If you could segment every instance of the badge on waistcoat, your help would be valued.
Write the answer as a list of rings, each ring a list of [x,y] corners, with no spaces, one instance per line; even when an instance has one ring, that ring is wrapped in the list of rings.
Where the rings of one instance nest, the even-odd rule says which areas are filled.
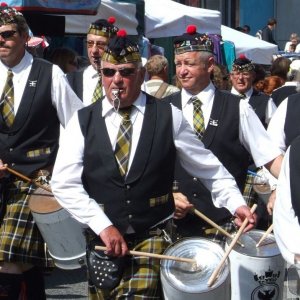
[[[37,81],[38,80],[32,81],[29,80],[29,87],[36,87]]]
[[[218,120],[216,120],[210,119],[209,121],[209,125],[217,127],[218,125]]]

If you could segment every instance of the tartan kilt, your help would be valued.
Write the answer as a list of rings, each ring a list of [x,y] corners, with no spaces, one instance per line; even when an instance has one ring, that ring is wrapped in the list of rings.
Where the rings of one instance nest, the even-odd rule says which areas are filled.
[[[243,192],[243,196],[248,206],[252,208],[253,204],[257,204],[258,202],[258,196],[256,192],[254,191],[253,186],[255,176],[251,174],[247,174],[246,180]]]
[[[158,300],[162,298],[160,280],[160,260],[156,258],[143,257],[137,256],[131,256],[126,267],[119,285],[112,290],[97,289],[89,280],[89,299],[92,300],[125,299],[143,299],[147,300],[154,299]],[[155,236],[145,240],[135,240],[127,243],[130,250],[141,251],[158,254],[162,254],[170,244],[165,240],[163,236]]]
[[[53,261],[47,253],[45,243],[39,231],[31,213],[28,203],[30,196],[34,190],[33,186],[29,183],[20,180],[16,180],[6,184],[4,188],[3,198],[6,205],[6,210],[0,225],[0,261],[25,264],[26,263],[42,267],[53,267]]]

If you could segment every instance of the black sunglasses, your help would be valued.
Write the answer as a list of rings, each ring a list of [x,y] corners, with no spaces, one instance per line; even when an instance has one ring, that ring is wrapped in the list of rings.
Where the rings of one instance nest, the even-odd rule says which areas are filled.
[[[101,69],[103,76],[108,77],[113,77],[117,71],[118,72],[119,72],[122,77],[128,77],[134,74],[136,69],[134,68],[125,68],[115,69],[107,68],[103,68]]]
[[[6,39],[11,37],[18,31],[12,30],[7,30],[9,31],[0,32],[0,36],[4,39]]]

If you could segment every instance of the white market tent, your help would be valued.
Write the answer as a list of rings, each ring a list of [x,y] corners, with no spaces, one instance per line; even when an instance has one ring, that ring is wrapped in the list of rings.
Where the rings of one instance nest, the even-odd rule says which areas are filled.
[[[271,64],[273,54],[278,52],[277,46],[263,41],[225,26],[221,25],[221,15],[219,11],[197,8],[188,6],[169,0],[144,0],[145,4],[145,11],[144,22],[145,24],[144,33],[147,38],[158,38],[175,36],[184,32],[188,24],[195,24],[200,32],[215,34],[221,34],[223,39],[235,43],[236,57],[240,54],[244,54],[254,62],[261,64]],[[89,16],[66,15],[65,33],[85,34],[91,22],[97,19],[102,18],[106,19],[110,16],[114,16],[117,20],[116,25],[120,28],[126,28],[129,35],[137,35],[138,20],[136,18],[136,5],[131,3],[117,2],[110,0],[102,0],[96,16]]]
[[[221,28],[221,33],[223,40],[227,40],[233,42],[235,45],[235,50],[237,58],[241,54],[243,54],[255,63],[260,64],[270,65],[274,54],[278,53],[278,47],[275,45],[264,41],[252,36],[222,25]]]

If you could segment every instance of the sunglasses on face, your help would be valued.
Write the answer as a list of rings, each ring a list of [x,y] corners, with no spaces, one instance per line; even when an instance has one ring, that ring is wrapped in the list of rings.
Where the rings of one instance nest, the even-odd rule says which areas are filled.
[[[16,32],[15,30],[7,30],[9,31],[0,32],[0,36],[4,39],[7,39],[12,37]]]
[[[88,48],[92,48],[95,44],[96,48],[104,50],[104,49],[107,45],[108,44],[102,41],[95,41],[90,40],[86,41],[86,43]]]
[[[117,71],[118,72],[119,72],[122,77],[128,77],[134,74],[136,69],[134,68],[125,68],[115,69],[107,68],[103,68],[101,69],[103,76],[108,77],[113,77]]]

